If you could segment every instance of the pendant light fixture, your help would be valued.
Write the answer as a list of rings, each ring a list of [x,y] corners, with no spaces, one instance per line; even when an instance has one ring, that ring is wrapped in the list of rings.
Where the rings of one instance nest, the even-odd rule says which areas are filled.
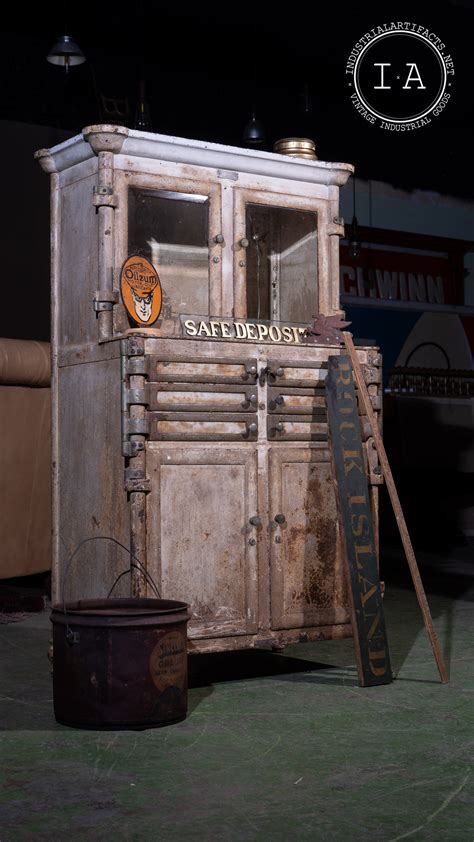
[[[265,131],[262,123],[256,116],[255,108],[253,108],[251,118],[244,128],[242,140],[245,145],[254,146],[261,146],[265,141]]]
[[[263,123],[256,117],[257,83],[258,74],[257,63],[257,33],[254,22],[251,29],[250,45],[253,45],[252,88],[252,104],[251,117],[243,130],[242,141],[244,145],[254,147],[260,147],[264,145],[266,139]]]
[[[76,66],[85,62],[86,58],[76,42],[69,35],[64,35],[59,37],[47,57],[47,61],[55,65],[64,67],[67,75],[70,66]]]
[[[152,132],[152,124],[150,111],[148,103],[145,97],[145,81],[143,77],[139,84],[139,99],[137,105],[135,117],[134,128],[141,131]]]

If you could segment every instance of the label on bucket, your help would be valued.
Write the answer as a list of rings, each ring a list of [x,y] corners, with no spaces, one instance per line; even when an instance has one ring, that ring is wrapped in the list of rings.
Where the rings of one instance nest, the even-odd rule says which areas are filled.
[[[173,686],[181,688],[183,684],[185,671],[184,667],[186,654],[186,640],[183,634],[178,631],[171,631],[164,635],[159,641],[153,649],[150,656],[149,666],[152,679],[156,687],[161,691],[165,690],[168,687]]]

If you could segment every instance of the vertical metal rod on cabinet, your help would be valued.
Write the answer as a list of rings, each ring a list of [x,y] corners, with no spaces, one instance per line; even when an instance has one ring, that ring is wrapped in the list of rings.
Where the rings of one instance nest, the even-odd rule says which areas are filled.
[[[99,291],[112,293],[113,289],[114,243],[113,233],[114,229],[114,207],[105,204],[97,205],[98,219],[98,261]],[[114,165],[114,153],[101,150],[98,154],[98,192],[99,198],[113,195]],[[113,331],[113,311],[112,307],[98,312],[99,336],[99,343],[111,338]]]

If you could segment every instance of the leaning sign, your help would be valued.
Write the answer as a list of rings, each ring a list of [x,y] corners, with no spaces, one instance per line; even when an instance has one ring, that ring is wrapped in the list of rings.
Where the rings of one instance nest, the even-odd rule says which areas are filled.
[[[361,424],[358,412],[351,364],[348,355],[328,357],[328,373],[326,381],[326,395],[329,436],[343,549],[348,573],[351,615],[360,686],[371,686],[390,683],[392,678],[378,570],[368,485],[361,436]]]

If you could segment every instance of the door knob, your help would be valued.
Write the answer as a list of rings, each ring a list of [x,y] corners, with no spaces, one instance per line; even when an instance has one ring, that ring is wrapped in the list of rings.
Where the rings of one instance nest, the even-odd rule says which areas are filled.
[[[249,518],[249,522],[252,526],[256,526],[257,527],[261,526],[261,518],[258,516],[253,516]]]
[[[224,238],[222,234],[220,233],[218,234],[216,234],[213,238],[213,242],[215,242],[217,244],[223,244],[224,242]]]
[[[275,519],[274,517],[275,522],[281,525],[282,524],[286,522],[286,518],[285,518],[284,514],[278,513],[280,514],[275,515]]]
[[[256,422],[246,423],[246,434],[252,433],[256,433],[258,429],[257,423]]]
[[[249,240],[246,238],[242,238],[238,241],[238,245],[242,248],[247,249],[249,245]]]

